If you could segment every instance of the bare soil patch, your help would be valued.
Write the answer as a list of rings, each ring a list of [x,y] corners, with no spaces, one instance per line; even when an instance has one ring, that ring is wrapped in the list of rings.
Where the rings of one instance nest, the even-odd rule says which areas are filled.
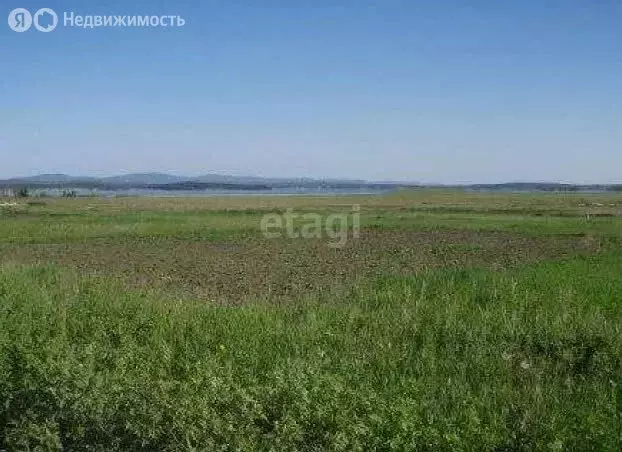
[[[363,229],[358,239],[350,239],[344,248],[330,248],[328,239],[269,239],[251,237],[230,242],[217,242],[154,238],[131,239],[122,242],[92,241],[83,243],[8,245],[0,247],[0,262],[36,264],[54,263],[75,268],[86,274],[102,274],[120,279],[131,287],[164,290],[176,295],[196,297],[212,301],[234,303],[257,297],[289,297],[347,286],[362,279],[383,274],[412,274],[428,268],[453,267],[483,267],[497,269],[596,251],[597,244],[579,237],[528,237],[510,233],[467,231],[407,231]]]

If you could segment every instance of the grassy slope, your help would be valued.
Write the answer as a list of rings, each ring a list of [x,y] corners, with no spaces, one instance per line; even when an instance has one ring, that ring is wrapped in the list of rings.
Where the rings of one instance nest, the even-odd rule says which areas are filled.
[[[622,438],[622,253],[615,240],[607,253],[498,272],[479,270],[441,270],[404,278],[390,277],[374,280],[337,299],[308,298],[285,306],[253,305],[222,309],[199,302],[128,292],[108,279],[79,276],[66,269],[51,267],[3,267],[0,271],[0,401],[0,448],[61,450],[164,450],[621,450]],[[145,234],[170,234],[201,231],[229,234],[225,224],[238,231],[254,225],[259,213],[192,212],[180,213],[145,212],[138,220],[133,213],[98,212],[55,219],[59,229],[46,232],[45,221],[27,222],[20,215],[2,223],[2,240],[17,243],[29,242],[36,232],[42,241],[87,240],[102,235],[121,239],[130,231]],[[528,234],[580,234],[619,237],[618,219],[569,217],[509,217],[498,214],[433,214],[422,216],[422,224],[434,227],[512,228]],[[419,229],[419,213],[382,214],[383,207],[365,217],[377,227]],[[227,220],[242,217],[243,228]]]

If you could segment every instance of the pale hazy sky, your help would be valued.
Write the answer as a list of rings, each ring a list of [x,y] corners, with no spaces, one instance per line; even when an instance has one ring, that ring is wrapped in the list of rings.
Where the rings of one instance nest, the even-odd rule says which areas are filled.
[[[473,1],[359,0],[133,1],[91,2],[12,0],[2,2],[0,36],[0,178],[56,172],[77,175],[109,175],[127,172],[161,171],[192,175],[210,172],[271,176],[337,177],[450,183],[525,181],[622,182],[622,2],[576,0]],[[186,19],[185,27],[76,29],[62,26],[64,11],[82,15],[180,15]],[[57,11],[61,24],[52,32],[13,32],[5,19],[13,8],[24,7],[34,12],[43,5]]]

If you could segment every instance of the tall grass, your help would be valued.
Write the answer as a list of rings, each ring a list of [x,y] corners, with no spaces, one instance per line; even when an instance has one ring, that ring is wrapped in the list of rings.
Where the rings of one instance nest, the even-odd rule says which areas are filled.
[[[5,267],[0,270],[0,414],[0,447],[9,450],[418,450],[621,450],[622,436],[622,253],[545,264],[501,273],[478,270],[437,271],[406,278],[386,277],[336,299],[311,299],[284,307],[259,303],[237,308],[217,307],[190,300],[159,299],[149,294],[127,292],[104,278],[85,278],[55,267]]]

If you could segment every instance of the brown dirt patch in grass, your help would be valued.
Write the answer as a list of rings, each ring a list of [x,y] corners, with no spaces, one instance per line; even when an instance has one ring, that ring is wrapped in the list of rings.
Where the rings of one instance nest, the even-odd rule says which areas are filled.
[[[91,241],[84,243],[33,245],[4,245],[1,249],[0,262],[35,263],[53,263],[76,268],[82,273],[104,275],[119,278],[132,287],[163,290],[175,295],[197,297],[208,300],[233,303],[259,297],[289,297],[347,286],[365,278],[383,274],[412,274],[428,268],[451,267],[485,267],[494,269],[595,251],[596,244],[577,237],[528,237],[508,233],[467,231],[428,231],[422,232],[363,229],[359,239],[350,239],[344,248],[330,248],[326,239],[267,239],[256,237],[230,242],[214,242],[151,238],[133,239],[122,242]]]

